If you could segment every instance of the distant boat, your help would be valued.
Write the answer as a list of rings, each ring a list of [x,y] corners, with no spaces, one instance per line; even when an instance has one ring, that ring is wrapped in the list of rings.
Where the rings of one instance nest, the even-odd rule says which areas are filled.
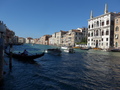
[[[68,49],[68,47],[66,46],[61,46],[61,49]]]
[[[61,54],[61,50],[57,48],[55,49],[49,49],[45,50],[45,53],[47,53],[55,55],[60,55]]]
[[[76,46],[78,47],[73,47],[74,49],[78,49],[82,47]]]
[[[72,46],[61,46],[61,49],[67,49],[72,48]]]
[[[82,50],[89,50],[89,48],[79,48]]]

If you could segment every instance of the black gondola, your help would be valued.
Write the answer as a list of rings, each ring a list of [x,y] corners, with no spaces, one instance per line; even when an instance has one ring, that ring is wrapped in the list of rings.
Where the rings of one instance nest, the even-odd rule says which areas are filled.
[[[110,51],[115,52],[120,52],[120,49],[113,49]]]
[[[12,53],[12,57],[18,59],[23,60],[27,60],[27,61],[31,60],[44,56],[44,51],[42,54],[30,55],[24,55],[20,54]],[[9,56],[10,56],[10,53],[4,52]]]

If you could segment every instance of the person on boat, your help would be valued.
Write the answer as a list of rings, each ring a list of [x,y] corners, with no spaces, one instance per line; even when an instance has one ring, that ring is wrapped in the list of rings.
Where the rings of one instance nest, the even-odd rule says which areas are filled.
[[[22,54],[23,55],[28,55],[28,51],[25,49]]]

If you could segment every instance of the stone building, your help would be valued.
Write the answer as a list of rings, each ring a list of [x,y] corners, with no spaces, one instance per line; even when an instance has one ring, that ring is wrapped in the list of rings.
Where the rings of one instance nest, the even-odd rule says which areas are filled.
[[[29,37],[28,36],[25,40],[25,42],[30,44],[33,43],[34,43],[33,40],[33,38]]]
[[[62,45],[65,46],[75,46],[75,43],[80,42],[81,42],[81,40],[85,37],[82,32],[81,30],[77,29],[73,29],[71,30],[70,30],[63,36],[62,41]]]
[[[60,32],[56,32],[56,37],[55,41],[56,45],[60,46],[59,45],[61,46],[62,44],[62,40],[63,36],[69,31],[64,31],[60,30]]]
[[[21,37],[18,37],[18,43],[25,43],[25,38]]]
[[[119,15],[115,17],[114,24],[114,47],[116,48],[120,48],[120,13],[117,14]]]
[[[97,48],[107,49],[111,47],[113,47],[113,43],[114,29],[114,18],[116,14],[117,13],[109,12],[108,13],[108,8],[106,3],[105,7],[104,14],[96,17],[93,17],[93,14],[91,10],[90,20],[89,18],[88,23],[88,35],[87,46],[94,48],[96,47]]]
[[[45,35],[39,38],[39,44],[48,45],[49,45],[49,38],[52,36],[50,35]]]
[[[5,36],[6,38],[5,43],[7,44],[15,42],[14,41],[15,32],[14,32],[11,30],[7,28],[6,29],[6,35]]]
[[[52,35],[49,39],[49,45],[56,45],[56,33],[52,34]]]

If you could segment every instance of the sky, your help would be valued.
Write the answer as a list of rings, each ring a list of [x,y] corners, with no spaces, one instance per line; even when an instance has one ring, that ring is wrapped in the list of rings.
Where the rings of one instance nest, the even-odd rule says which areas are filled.
[[[120,0],[0,0],[0,21],[3,21],[10,30],[14,31],[16,36],[22,37],[27,38],[25,37],[39,38],[44,35],[51,35],[55,33],[61,31],[59,30],[68,31],[72,29],[76,29],[79,28],[88,27],[88,20],[90,19],[90,15],[91,9],[93,12],[93,16],[95,17],[104,14],[104,10],[105,4],[108,4],[108,12],[120,12]]]

